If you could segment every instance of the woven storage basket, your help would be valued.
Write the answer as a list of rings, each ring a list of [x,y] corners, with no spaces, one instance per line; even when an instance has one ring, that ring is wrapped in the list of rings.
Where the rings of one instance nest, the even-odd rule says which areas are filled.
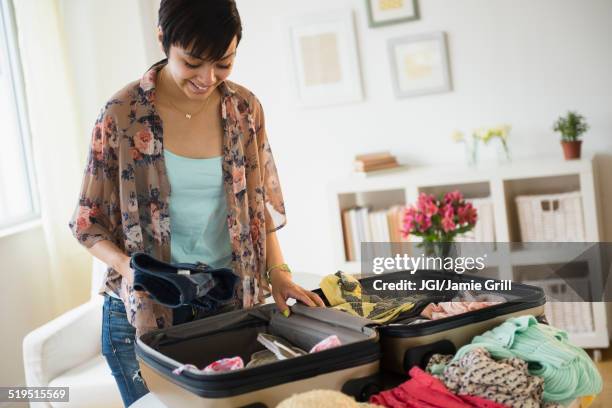
[[[582,201],[580,192],[572,192],[570,193],[530,196],[517,196],[515,199],[517,206],[522,242],[576,242],[585,241],[585,233]]]
[[[591,303],[584,301],[572,288],[579,289],[580,293],[585,293],[590,281],[586,279],[547,279],[545,280],[525,280],[522,283],[540,287],[544,290],[547,300],[545,306],[545,315],[550,325],[567,331],[573,333],[592,333],[594,330],[594,317]]]

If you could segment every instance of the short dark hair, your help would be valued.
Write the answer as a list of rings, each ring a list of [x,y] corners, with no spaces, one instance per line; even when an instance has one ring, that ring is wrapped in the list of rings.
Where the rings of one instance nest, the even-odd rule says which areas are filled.
[[[240,17],[234,0],[161,0],[158,17],[158,24],[162,31],[162,43],[164,51],[168,56],[171,45],[176,45],[188,50],[191,55],[213,61],[221,59],[236,35],[238,43],[242,35],[242,27]]]

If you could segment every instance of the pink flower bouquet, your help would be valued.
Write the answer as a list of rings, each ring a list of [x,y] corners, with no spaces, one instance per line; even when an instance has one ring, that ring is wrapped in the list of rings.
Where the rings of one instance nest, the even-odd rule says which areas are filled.
[[[462,234],[474,228],[477,220],[477,212],[470,202],[466,202],[460,191],[454,191],[437,198],[429,194],[421,193],[416,204],[407,208],[404,213],[402,234],[405,238],[411,235],[422,237],[425,243],[446,242],[452,242],[457,235]]]

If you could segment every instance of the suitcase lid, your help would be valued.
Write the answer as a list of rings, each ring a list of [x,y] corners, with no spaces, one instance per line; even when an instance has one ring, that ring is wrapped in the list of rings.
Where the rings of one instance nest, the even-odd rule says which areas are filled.
[[[354,326],[358,325],[359,320],[366,327],[374,328],[381,334],[386,336],[409,337],[415,337],[430,334],[471,323],[486,320],[498,316],[544,305],[546,301],[544,291],[538,287],[521,283],[512,282],[512,290],[506,294],[493,291],[486,291],[491,293],[501,295],[506,298],[507,302],[472,311],[438,320],[412,325],[396,321],[392,321],[385,323],[379,323],[363,317],[356,317],[342,311],[327,307],[336,314],[335,320],[355,319]],[[482,282],[489,280],[499,281],[498,279],[488,278],[466,274],[459,274],[447,271],[429,270],[422,270],[415,274],[410,271],[400,271],[379,275],[361,277],[359,281],[364,289],[370,289],[375,280],[382,280],[386,281],[406,279],[418,280],[433,279],[448,280],[460,282],[472,280]],[[440,299],[440,292],[432,291],[431,302],[449,301]],[[314,291],[325,300],[321,288]],[[423,304],[415,310],[422,308]]]
[[[300,303],[297,303],[290,307],[292,313],[304,316],[317,321],[321,321],[336,326],[341,327],[371,335],[376,333],[373,327],[377,325],[375,321],[362,317],[356,316],[337,310],[331,308],[309,307]]]

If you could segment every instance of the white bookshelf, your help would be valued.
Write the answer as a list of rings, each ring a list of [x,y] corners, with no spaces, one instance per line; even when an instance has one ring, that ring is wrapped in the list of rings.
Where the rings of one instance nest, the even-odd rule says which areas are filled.
[[[557,158],[518,161],[504,165],[486,164],[473,168],[452,166],[416,167],[370,175],[354,174],[344,179],[331,183],[328,190],[331,216],[332,237],[337,268],[350,273],[361,273],[361,262],[348,262],[345,254],[341,215],[343,210],[356,206],[368,207],[375,211],[395,205],[414,204],[420,192],[436,194],[457,189],[468,199],[489,197],[493,204],[494,228],[497,242],[521,242],[519,223],[515,197],[521,195],[555,194],[576,191],[581,192],[586,242],[600,242],[602,237],[601,216],[597,194],[597,182],[593,156],[581,160],[565,161]],[[557,262],[565,255],[570,262],[575,254],[560,254],[551,249],[549,254],[519,248],[508,254],[498,253],[488,259],[487,266],[491,268],[491,276],[503,279],[529,278],[524,272],[553,260]],[[607,348],[609,344],[606,304],[599,302],[591,304],[593,314],[594,330],[588,333],[570,333],[570,337],[575,344],[585,348]]]

